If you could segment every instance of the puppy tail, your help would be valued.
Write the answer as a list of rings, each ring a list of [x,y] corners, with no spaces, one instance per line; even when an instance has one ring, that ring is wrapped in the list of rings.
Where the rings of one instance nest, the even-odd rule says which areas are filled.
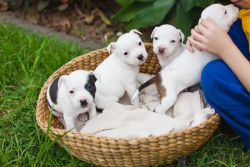
[[[158,80],[161,79],[159,72],[157,75],[147,81],[141,85],[140,86],[138,89],[140,93],[144,88],[145,88],[152,84],[156,84],[160,81]]]
[[[160,78],[161,80],[159,72],[157,75],[147,81],[141,85],[139,87],[136,91],[132,97],[132,101],[133,100],[137,99],[135,98],[138,97],[139,93],[145,88],[152,84],[156,84],[157,85],[159,81]]]
[[[137,89],[135,93],[134,93],[132,97],[132,101],[133,101],[137,98],[139,94],[139,90]]]

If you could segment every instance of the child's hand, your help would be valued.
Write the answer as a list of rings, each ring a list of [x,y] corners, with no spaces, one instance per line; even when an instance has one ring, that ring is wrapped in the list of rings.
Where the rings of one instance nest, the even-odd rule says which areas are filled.
[[[201,23],[193,29],[191,30],[191,34],[192,34],[188,39],[187,44],[186,42],[187,48],[188,50],[193,51],[193,47],[197,48],[197,49],[206,51],[214,54],[221,58],[229,67],[236,75],[247,91],[250,95],[250,80],[249,75],[250,67],[250,63],[233,42],[225,30],[224,30],[219,26],[212,20],[209,18],[206,19],[201,21]]]
[[[233,44],[233,43],[227,32],[218,25],[212,20],[212,19],[208,18],[206,19],[201,21],[201,23],[191,30],[191,35],[192,36],[188,37],[188,40],[186,44],[188,50],[192,52],[194,51],[192,47],[212,53],[220,57],[221,59],[225,55],[227,55],[223,52],[226,52]]]

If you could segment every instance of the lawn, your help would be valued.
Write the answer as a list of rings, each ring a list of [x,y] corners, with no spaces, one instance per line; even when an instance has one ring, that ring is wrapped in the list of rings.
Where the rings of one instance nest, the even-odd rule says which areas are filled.
[[[44,37],[37,34],[31,34],[28,30],[8,24],[0,24],[0,116],[0,166],[71,166],[92,166],[72,156],[63,148],[49,139],[42,131],[36,123],[35,114],[36,103],[40,90],[47,79],[51,74],[61,66],[73,58],[88,52],[92,50],[72,43],[61,41],[54,37]],[[197,151],[187,156],[187,166],[196,167],[213,166],[226,166],[230,167],[235,166],[250,166],[250,151],[245,148],[239,137],[234,135],[223,122],[210,140]],[[181,166],[176,162],[168,166]]]

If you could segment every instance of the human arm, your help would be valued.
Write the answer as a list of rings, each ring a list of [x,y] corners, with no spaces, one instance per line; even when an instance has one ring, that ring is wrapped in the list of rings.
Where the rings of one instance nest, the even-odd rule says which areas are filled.
[[[249,94],[250,92],[250,63],[233,42],[230,37],[225,30],[224,30],[213,21],[213,20],[209,18],[205,20],[202,20],[200,24],[193,29],[191,31],[191,35],[188,39],[187,44],[187,49],[192,52],[194,51],[192,47],[194,47],[200,50],[203,50],[214,54],[221,58],[230,68],[232,70],[243,85]]]

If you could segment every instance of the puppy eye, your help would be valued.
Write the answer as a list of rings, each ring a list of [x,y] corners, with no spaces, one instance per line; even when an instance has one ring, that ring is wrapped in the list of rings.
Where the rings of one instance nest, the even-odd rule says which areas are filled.
[[[124,52],[124,55],[128,55],[128,52]]]
[[[87,83],[86,88],[87,90],[91,90],[92,89],[92,85],[88,84]]]
[[[175,43],[175,40],[172,40],[169,42],[174,43]]]
[[[142,43],[140,42],[138,43],[139,47]]]
[[[224,14],[226,15],[227,14],[227,10],[225,10]]]
[[[68,92],[72,94],[75,92],[71,90]]]
[[[154,37],[155,40],[158,40],[158,37]]]

